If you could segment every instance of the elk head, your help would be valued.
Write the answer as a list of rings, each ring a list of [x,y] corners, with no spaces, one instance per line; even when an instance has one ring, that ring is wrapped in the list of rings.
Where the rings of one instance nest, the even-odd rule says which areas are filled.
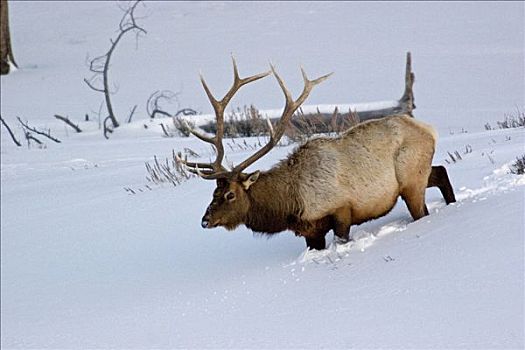
[[[307,98],[314,86],[328,78],[331,74],[326,75],[312,81],[308,79],[303,69],[301,67],[304,83],[304,87],[300,96],[295,101],[272,65],[270,71],[245,78],[240,78],[235,60],[232,56],[234,79],[233,85],[221,100],[217,100],[212,94],[203,77],[199,77],[204,89],[214,109],[217,126],[216,136],[210,137],[206,136],[190,128],[191,133],[204,142],[212,144],[216,151],[216,160],[212,163],[201,163],[189,162],[185,159],[181,159],[179,154],[178,159],[190,171],[197,174],[202,178],[217,181],[217,186],[213,193],[213,198],[204,215],[201,224],[203,228],[212,228],[220,226],[230,230],[245,222],[245,218],[251,208],[251,198],[249,194],[252,187],[257,181],[261,173],[257,171],[247,174],[242,171],[269,152],[281,139],[290,120],[294,113]],[[242,86],[270,75],[274,75],[282,90],[286,100],[283,112],[276,126],[267,119],[270,136],[268,143],[238,165],[229,170],[222,165],[224,154],[224,147],[222,142],[224,131],[224,112],[228,103],[234,95]]]
[[[233,230],[239,225],[244,223],[244,219],[250,209],[250,200],[248,194],[251,185],[255,183],[261,173],[257,171],[251,174],[240,173],[232,179],[218,179],[216,188],[213,193],[213,197],[211,202],[207,208],[202,220],[201,224],[203,228],[212,228],[222,226],[229,230]]]

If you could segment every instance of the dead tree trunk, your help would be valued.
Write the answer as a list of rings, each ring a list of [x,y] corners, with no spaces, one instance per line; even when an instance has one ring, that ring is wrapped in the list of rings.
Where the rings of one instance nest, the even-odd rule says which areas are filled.
[[[364,121],[372,119],[379,119],[387,116],[399,114],[406,114],[413,117],[413,111],[416,107],[414,101],[413,85],[415,80],[415,76],[412,70],[411,52],[407,52],[406,57],[405,84],[404,92],[402,96],[394,107],[380,109],[361,111],[356,113],[352,111],[345,117],[351,119],[356,116],[358,121]],[[301,120],[307,120],[311,125],[307,126],[317,133],[320,125],[330,125],[331,121],[334,117],[335,110],[334,113],[321,113],[319,112],[315,115],[311,114],[303,115],[303,118],[293,119],[292,118],[291,125],[303,134],[305,130],[305,125],[302,125]],[[273,123],[276,119],[272,119]]]
[[[411,57],[411,53],[407,51],[406,60],[405,85],[405,90],[403,95],[399,101],[399,104],[403,111],[412,116],[412,112],[416,107],[414,103],[413,88],[415,77],[414,73],[412,72]]]
[[[13,55],[11,43],[10,32],[8,17],[8,5],[7,0],[0,0],[0,74],[5,75],[9,73],[10,69],[10,63],[18,68]]]
[[[119,32],[115,40],[110,38],[111,46],[107,52],[103,55],[92,59],[89,63],[89,69],[94,75],[89,79],[84,79],[84,82],[93,90],[99,92],[104,93],[106,108],[109,116],[104,121],[104,134],[107,139],[107,132],[112,132],[107,128],[106,120],[111,121],[113,129],[119,127],[119,123],[114,113],[110,97],[111,93],[109,85],[109,80],[108,76],[112,55],[118,44],[125,34],[132,31],[136,32],[137,38],[140,33],[146,34],[145,30],[137,24],[134,12],[137,6],[142,0],[136,0],[125,12],[119,24]],[[99,79],[102,75],[103,88],[95,86],[95,81]]]

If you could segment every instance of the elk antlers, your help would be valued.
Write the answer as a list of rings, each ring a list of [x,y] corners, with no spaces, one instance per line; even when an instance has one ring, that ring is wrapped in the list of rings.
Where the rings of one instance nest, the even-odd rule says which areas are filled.
[[[314,86],[326,80],[332,73],[325,75],[314,80],[309,80],[303,68],[301,70],[304,82],[304,87],[302,92],[298,98],[294,100],[281,77],[277,73],[274,66],[270,64],[272,70],[242,79],[239,76],[236,61],[232,56],[234,75],[234,81],[232,86],[221,101],[215,99],[201,75],[200,79],[206,93],[214,109],[217,123],[217,131],[214,137],[207,137],[190,128],[190,132],[203,141],[214,145],[217,153],[216,160],[212,163],[200,163],[188,162],[186,159],[182,160],[179,155],[178,160],[184,164],[190,171],[197,174],[205,179],[211,179],[230,178],[236,176],[249,166],[269,152],[279,141],[285,132],[286,127],[294,113],[308,97]],[[224,131],[224,112],[227,105],[236,92],[244,85],[268,76],[269,74],[273,74],[278,82],[284,94],[286,100],[284,109],[278,123],[274,128],[268,120],[270,132],[270,139],[267,144],[231,170],[225,169],[222,165],[222,161],[224,157],[224,148],[222,142]]]

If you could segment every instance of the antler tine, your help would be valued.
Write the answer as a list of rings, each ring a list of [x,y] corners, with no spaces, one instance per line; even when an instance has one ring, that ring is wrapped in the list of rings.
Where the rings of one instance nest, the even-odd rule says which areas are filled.
[[[223,110],[234,95],[242,86],[260,79],[265,77],[272,73],[269,71],[258,74],[244,78],[240,78],[238,71],[237,64],[234,56],[232,54],[232,61],[234,73],[234,81],[229,91],[228,91],[220,102],[223,106]]]
[[[177,154],[175,154],[176,161],[180,163],[189,168],[197,168],[199,167],[205,169],[212,169],[212,165],[210,163],[206,163],[188,162],[186,156],[183,160],[181,157],[181,153],[180,152]]]
[[[200,76],[200,80],[207,95],[213,107],[218,102],[212,94],[201,72]]]
[[[277,73],[274,66],[271,64],[270,64],[272,72],[279,84],[285,96],[286,102],[285,108],[288,104],[293,102],[293,99],[290,92],[289,91],[286,87],[283,80],[282,79]]]
[[[295,104],[301,105],[306,99],[310,93],[314,86],[319,84],[330,77],[333,73],[333,72],[320,77],[314,80],[310,81],[307,76],[306,73],[302,67],[301,66],[301,71],[303,78],[304,82],[304,86],[303,91],[300,96],[299,96],[295,102]]]
[[[226,178],[228,174],[227,172],[220,172],[218,173],[212,170],[208,171],[204,170],[200,170],[198,166],[194,168],[188,168],[188,171],[195,174],[204,179],[211,180],[222,178]]]
[[[200,74],[200,79],[207,96],[214,109],[216,120],[216,133],[214,137],[208,137],[203,135],[192,128],[188,128],[191,133],[202,141],[213,144],[217,154],[214,163],[196,163],[182,162],[192,172],[206,179],[214,179],[227,177],[231,174],[221,165],[224,157],[224,147],[222,141],[224,133],[224,112],[231,99],[242,86],[265,77],[270,74],[270,71],[258,74],[244,78],[240,78],[236,61],[232,54],[232,59],[234,80],[232,86],[221,100],[216,99],[211,92],[202,74]],[[204,172],[198,168],[213,169]]]
[[[234,74],[234,82],[240,80],[239,73],[238,74],[238,69],[235,58],[232,53],[232,55],[231,56],[233,68]]]
[[[206,163],[188,162],[187,157],[186,155],[182,160],[182,155],[179,151],[175,156],[177,162],[182,164],[186,167],[187,167],[189,171],[193,171],[191,170],[201,167],[199,168],[208,169],[213,169],[212,164],[208,163]]]
[[[294,101],[289,91],[286,87],[283,80],[276,71],[274,66],[270,64],[272,72],[279,84],[285,96],[286,101],[285,106],[280,119],[275,129],[271,128],[270,138],[269,142],[255,153],[237,166],[233,168],[232,173],[239,173],[270,151],[279,141],[282,137],[289,122],[294,113],[307,98],[315,85],[317,85],[327,79],[332,73],[320,77],[314,80],[310,81],[302,67],[301,70],[304,82],[304,87],[300,96]]]
[[[228,172],[225,168],[221,167],[221,171],[217,172],[214,167],[214,164],[210,163],[187,162],[187,156],[182,160],[180,151],[179,153],[175,155],[176,160],[185,166],[187,170],[205,179],[213,179],[224,178],[228,176]]]
[[[270,73],[262,73],[242,79],[239,75],[236,60],[232,54],[232,60],[234,79],[233,83],[231,87],[222,99],[218,101],[214,98],[209,100],[211,101],[215,111],[217,124],[217,131],[214,140],[214,144],[217,151],[217,157],[214,163],[215,167],[219,170],[225,170],[222,166],[222,161],[224,157],[224,147],[222,143],[224,132],[224,112],[231,99],[240,88],[244,85],[267,76]]]
[[[217,179],[226,178],[230,177],[231,173],[225,169],[222,171],[215,171],[215,169],[211,169],[212,167],[211,165],[203,163],[194,163],[196,167],[188,167],[187,169],[191,172],[198,175],[200,177],[204,179],[211,180]],[[200,169],[201,164],[209,168],[207,169]]]

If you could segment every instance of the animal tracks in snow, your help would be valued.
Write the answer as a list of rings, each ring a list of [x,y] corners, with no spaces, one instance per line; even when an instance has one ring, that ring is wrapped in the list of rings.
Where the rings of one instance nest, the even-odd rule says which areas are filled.
[[[486,200],[488,195],[493,195],[499,193],[504,193],[514,189],[516,187],[525,185],[525,176],[521,175],[514,175],[510,173],[510,167],[513,162],[508,162],[497,169],[493,170],[493,174],[483,177],[483,186],[476,189],[471,189],[464,187],[460,188],[456,195],[458,202],[462,202],[472,198],[472,202]]]
[[[405,219],[400,219],[379,227],[375,230],[371,231],[367,230],[362,230],[356,231],[353,235],[353,240],[344,244],[339,244],[335,242],[330,243],[326,249],[321,251],[311,250],[305,250],[297,260],[293,263],[306,264],[313,263],[318,264],[322,264],[326,263],[333,264],[342,260],[347,257],[353,252],[364,252],[366,249],[375,244],[376,241],[389,234],[406,230],[407,226],[411,221],[411,220],[407,218]],[[395,260],[392,258],[384,257],[390,262]]]

